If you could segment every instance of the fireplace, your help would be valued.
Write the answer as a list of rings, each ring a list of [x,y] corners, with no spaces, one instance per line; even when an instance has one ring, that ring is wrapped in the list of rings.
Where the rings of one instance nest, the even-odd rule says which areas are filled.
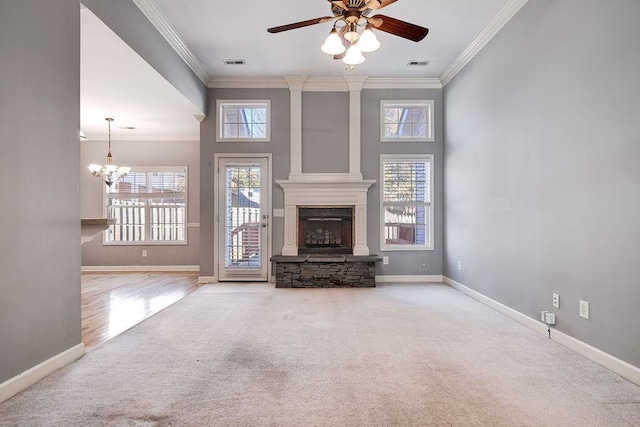
[[[320,207],[315,206],[311,207],[298,207],[298,254],[353,254],[353,245],[352,241],[353,231],[353,206],[343,207]]]

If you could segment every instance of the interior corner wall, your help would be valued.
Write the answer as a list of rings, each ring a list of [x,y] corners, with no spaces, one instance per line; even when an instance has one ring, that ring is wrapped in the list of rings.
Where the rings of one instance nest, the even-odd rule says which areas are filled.
[[[445,275],[536,320],[541,309],[557,313],[557,329],[640,368],[640,318],[637,308],[640,297],[640,227],[637,216],[640,209],[640,167],[640,86],[638,82],[640,33],[640,2],[633,0],[606,1],[602,0],[530,0],[515,16],[444,89],[446,126],[445,197]],[[579,299],[590,302],[590,320],[579,318]],[[553,292],[560,294],[560,309],[551,307]]]
[[[412,276],[431,275],[442,275],[443,261],[443,242],[444,184],[444,155],[443,151],[444,137],[442,89],[417,89],[413,90],[399,89],[362,90],[361,114],[362,118],[361,135],[361,159],[363,178],[377,180],[369,189],[367,199],[367,242],[371,253],[389,257],[389,265],[377,264],[377,275],[408,275]],[[433,197],[434,215],[434,250],[422,251],[380,251],[381,224],[380,219],[381,212],[380,201],[380,154],[434,154],[434,193]],[[434,100],[434,120],[435,142],[381,142],[380,127],[380,100]]]
[[[80,25],[79,2],[75,0],[0,1],[0,152],[0,178],[3,200],[0,224],[0,293],[0,384],[81,343],[80,296],[80,192],[78,175],[80,156],[78,136],[80,125]]]
[[[111,143],[118,164],[130,166],[188,166],[187,223],[187,244],[151,245],[103,245],[103,233],[99,233],[90,241],[82,244],[82,266],[195,266],[199,265],[200,171],[200,145],[198,140],[184,141],[132,141],[116,140]],[[105,183],[91,175],[86,166],[91,163],[103,163],[107,149],[107,141],[81,141],[81,163],[80,167],[81,187],[81,218],[104,218],[104,207]],[[141,250],[147,250],[147,257],[141,257]]]

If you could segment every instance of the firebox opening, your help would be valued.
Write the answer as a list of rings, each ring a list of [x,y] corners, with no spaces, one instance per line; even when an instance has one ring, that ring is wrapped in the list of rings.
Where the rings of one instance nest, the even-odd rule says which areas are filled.
[[[353,231],[353,206],[347,207],[298,207],[298,254],[353,254],[353,249],[352,239]]]

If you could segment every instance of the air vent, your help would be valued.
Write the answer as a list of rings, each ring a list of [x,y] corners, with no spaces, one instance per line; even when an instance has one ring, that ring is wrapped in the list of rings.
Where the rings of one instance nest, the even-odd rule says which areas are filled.
[[[227,65],[245,65],[245,60],[239,59],[225,59],[223,62]]]
[[[406,64],[409,66],[424,66],[428,65],[428,61],[421,61],[415,60],[411,60]]]

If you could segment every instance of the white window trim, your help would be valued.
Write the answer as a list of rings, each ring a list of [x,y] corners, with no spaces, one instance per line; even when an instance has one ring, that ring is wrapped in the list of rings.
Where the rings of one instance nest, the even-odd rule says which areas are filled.
[[[434,175],[434,154],[380,154],[380,223],[379,227],[380,235],[380,252],[389,251],[393,252],[400,251],[428,251],[435,250],[434,245]],[[430,200],[428,213],[429,217],[429,221],[428,234],[429,238],[427,244],[423,245],[390,245],[386,244],[385,235],[385,223],[384,216],[385,212],[384,203],[384,163],[389,160],[397,161],[402,160],[412,161],[419,160],[428,161],[430,164]]]
[[[434,108],[434,100],[380,100],[380,136],[381,142],[435,142]],[[427,136],[423,138],[385,138],[385,107],[413,107],[415,106],[422,106],[427,108]]]
[[[130,242],[122,241],[108,241],[108,229],[103,232],[103,246],[183,246],[188,244],[188,231],[191,223],[185,222],[185,241],[134,241]],[[189,175],[189,166],[137,166],[131,166],[131,172],[180,172],[185,171],[186,180],[185,187],[185,218],[189,218]],[[106,186],[103,186],[103,216],[107,218],[107,199],[108,195]]]
[[[216,102],[217,125],[216,136],[216,142],[271,142],[271,102],[269,99],[255,100],[243,100],[245,99],[226,100],[218,99]],[[266,121],[265,138],[227,138],[223,137],[223,125],[224,125],[222,109],[223,106],[263,106],[266,104]]]

